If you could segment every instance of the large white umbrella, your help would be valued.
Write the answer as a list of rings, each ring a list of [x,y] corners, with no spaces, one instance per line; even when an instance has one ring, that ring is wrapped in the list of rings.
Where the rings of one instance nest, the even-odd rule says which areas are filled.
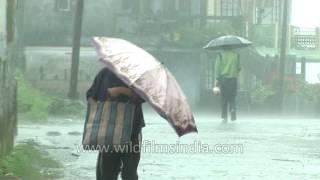
[[[93,45],[96,49],[100,61],[101,61],[125,83],[129,86],[146,101],[164,118],[170,123],[178,135],[181,136],[190,132],[197,132],[197,130],[191,109],[183,92],[175,79],[169,71],[155,58],[143,49],[125,40],[121,39],[102,37],[93,37]]]

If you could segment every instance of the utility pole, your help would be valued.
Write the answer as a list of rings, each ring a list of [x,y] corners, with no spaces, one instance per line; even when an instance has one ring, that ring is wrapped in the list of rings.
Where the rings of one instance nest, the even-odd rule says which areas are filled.
[[[201,0],[200,3],[200,28],[202,29],[206,26],[207,22],[208,6],[208,0]]]
[[[17,3],[17,12],[16,17],[17,15],[16,24],[17,28],[16,29],[17,33],[16,42],[16,51],[14,59],[15,62],[22,71],[24,73],[26,69],[26,60],[24,54],[25,45],[23,40],[24,36],[24,24],[25,6],[25,0],[18,0]]]
[[[282,7],[283,12],[282,23],[282,36],[280,54],[280,58],[279,77],[278,98],[279,102],[279,110],[281,114],[283,111],[284,91],[284,82],[285,70],[286,56],[287,52],[288,36],[289,15],[289,10],[291,10],[291,4],[290,0],[284,0],[283,9]]]
[[[77,0],[76,13],[75,12],[74,25],[73,38],[72,55],[71,74],[69,91],[68,96],[71,99],[77,99],[79,95],[77,90],[78,82],[79,61],[80,51],[81,40],[82,20],[83,14],[84,0]]]

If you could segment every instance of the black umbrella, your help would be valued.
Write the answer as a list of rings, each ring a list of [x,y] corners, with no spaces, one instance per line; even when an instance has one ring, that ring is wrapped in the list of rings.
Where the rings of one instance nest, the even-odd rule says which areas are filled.
[[[241,37],[232,35],[225,35],[227,36],[222,36],[214,39],[212,40],[204,47],[202,48],[212,50],[221,49],[225,47],[232,48],[237,48],[246,47],[252,44],[250,41]]]

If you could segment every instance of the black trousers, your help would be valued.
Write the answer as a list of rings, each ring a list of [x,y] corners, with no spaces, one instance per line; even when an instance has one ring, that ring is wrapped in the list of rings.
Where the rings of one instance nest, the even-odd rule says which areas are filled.
[[[219,84],[221,92],[221,106],[222,110],[221,117],[224,119],[228,119],[228,107],[231,114],[231,119],[234,120],[236,119],[236,103],[237,87],[238,81],[237,83],[237,78],[223,78],[219,80]]]
[[[141,135],[138,136],[140,137],[136,137],[132,138],[132,144],[129,146],[133,146],[130,148],[128,148],[129,152],[99,152],[97,163],[96,175],[96,179],[99,180],[117,180],[120,172],[121,172],[121,174],[122,180],[138,180],[138,177],[137,170],[140,159],[140,152],[141,148],[140,145],[141,139]]]

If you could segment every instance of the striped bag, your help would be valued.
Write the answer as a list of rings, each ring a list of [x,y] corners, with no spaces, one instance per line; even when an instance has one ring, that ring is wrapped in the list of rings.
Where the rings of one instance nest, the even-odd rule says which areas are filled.
[[[131,137],[133,123],[133,119],[136,106],[134,104],[121,102],[109,101],[101,102],[97,102],[88,104],[87,114],[86,117],[82,142],[82,145],[85,150],[98,150],[106,146],[122,145],[129,144]]]

